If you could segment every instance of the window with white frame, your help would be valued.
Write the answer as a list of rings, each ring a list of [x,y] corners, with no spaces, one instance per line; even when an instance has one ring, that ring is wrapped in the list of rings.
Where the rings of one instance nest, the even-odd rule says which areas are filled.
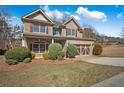
[[[67,28],[66,33],[67,36],[76,36],[76,31],[73,29],[71,29]]]
[[[38,24],[34,24],[33,28],[33,32],[43,33],[46,34],[47,32],[47,26],[46,25]]]
[[[37,53],[41,53],[48,50],[48,46],[49,44],[45,42],[33,42],[35,43],[31,43],[30,46],[30,50]]]

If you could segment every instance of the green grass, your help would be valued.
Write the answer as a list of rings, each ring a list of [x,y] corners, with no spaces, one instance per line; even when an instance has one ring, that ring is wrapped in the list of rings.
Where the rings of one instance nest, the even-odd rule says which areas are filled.
[[[124,68],[118,67],[107,66],[101,65],[92,64],[80,61],[77,61],[72,64],[57,65],[47,64],[37,66],[23,69],[22,70],[6,72],[0,72],[0,86],[20,86],[20,87],[23,86],[27,87],[36,86],[43,86],[43,87],[47,86],[52,87],[50,86],[54,86],[67,87],[65,86],[71,87],[86,86],[90,86],[105,79],[117,74],[124,71]]]

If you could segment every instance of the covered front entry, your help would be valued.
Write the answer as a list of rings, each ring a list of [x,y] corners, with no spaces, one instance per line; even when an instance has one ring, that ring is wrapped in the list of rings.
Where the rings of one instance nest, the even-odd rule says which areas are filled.
[[[43,37],[39,38],[31,37],[28,37],[24,38],[24,39],[23,43],[24,41],[24,46],[28,48],[29,49],[31,49],[29,50],[35,53],[37,58],[41,58],[43,53],[46,51],[48,51],[48,47],[52,42],[52,38],[49,37],[50,38],[46,37],[42,38]],[[59,43],[63,46],[61,47],[64,47],[66,41],[64,40],[66,39],[57,38],[53,38],[54,39],[54,43]]]
[[[30,50],[36,53],[42,53],[46,51],[48,51],[48,47],[51,43],[52,41],[52,39],[50,43],[50,40],[48,43],[48,41],[34,42],[30,43]],[[63,46],[61,47],[64,47],[65,41],[61,40],[63,41],[58,40],[54,40],[54,43],[59,43]]]
[[[49,43],[47,42],[34,42],[30,44],[30,50],[36,53],[41,53],[48,50]]]
[[[25,46],[29,49],[31,49],[29,50],[35,53],[42,53],[48,50],[48,47],[51,42],[51,39],[41,38],[28,38],[28,37],[24,39],[26,39],[25,42],[26,40],[26,45]]]

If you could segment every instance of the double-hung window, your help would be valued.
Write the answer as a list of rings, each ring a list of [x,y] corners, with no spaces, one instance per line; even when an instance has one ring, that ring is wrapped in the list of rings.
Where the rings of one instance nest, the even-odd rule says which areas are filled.
[[[66,30],[66,32],[67,30],[66,35],[69,36],[75,37],[76,35],[76,31],[73,29],[66,28],[68,29]]]
[[[34,24],[34,27],[33,32],[39,32],[39,25],[38,24]]]
[[[40,27],[40,32],[42,33],[46,33],[47,27],[48,26],[43,25],[39,25]]]
[[[46,25],[38,24],[34,24],[33,28],[33,32],[45,34],[47,33],[47,26]]]

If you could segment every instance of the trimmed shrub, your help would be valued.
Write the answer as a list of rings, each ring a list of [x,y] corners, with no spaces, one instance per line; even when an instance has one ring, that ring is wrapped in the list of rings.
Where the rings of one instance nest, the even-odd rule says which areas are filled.
[[[31,58],[25,58],[23,61],[24,63],[28,63],[31,62]]]
[[[44,52],[43,55],[44,60],[48,60],[49,59],[48,56],[48,52]]]
[[[77,49],[75,45],[71,44],[69,44],[67,48],[67,57],[72,58],[74,58],[75,57],[77,53]]]
[[[49,53],[48,54],[48,58],[54,60],[56,60],[58,57],[59,52],[62,51],[62,46],[58,43],[53,43],[55,44],[50,44],[48,48]]]
[[[35,53],[33,52],[31,52],[31,58],[34,59],[35,57]]]
[[[57,58],[58,60],[62,60],[64,57],[64,51],[60,51],[58,54]]]
[[[27,48],[23,47],[16,47],[16,48],[9,50],[5,53],[5,58],[7,59],[11,59],[16,60],[20,62],[21,62],[26,58],[30,57],[30,53],[31,54],[29,50]]]
[[[11,59],[7,59],[5,62],[9,65],[14,65],[18,63],[16,60]]]
[[[100,55],[102,53],[103,49],[101,45],[98,44],[94,46],[93,51],[93,55]]]

